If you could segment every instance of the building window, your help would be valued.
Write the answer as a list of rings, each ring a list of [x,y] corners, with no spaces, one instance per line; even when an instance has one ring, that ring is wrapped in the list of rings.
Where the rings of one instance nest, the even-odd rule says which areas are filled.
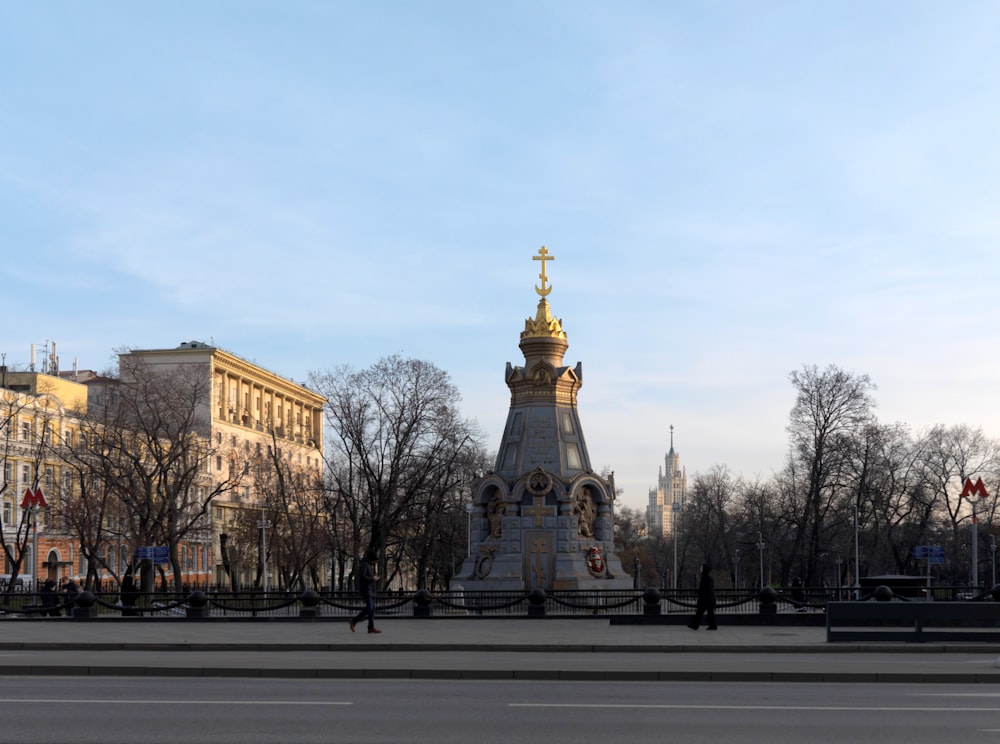
[[[562,429],[564,433],[569,434],[573,434],[574,432],[572,415],[568,412],[562,412]]]
[[[567,464],[568,468],[573,469],[582,469],[582,462],[579,449],[577,444],[571,442],[566,444]]]

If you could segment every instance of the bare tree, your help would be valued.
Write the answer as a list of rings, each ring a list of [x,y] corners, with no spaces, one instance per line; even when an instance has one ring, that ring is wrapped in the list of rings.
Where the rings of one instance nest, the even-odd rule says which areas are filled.
[[[795,404],[791,410],[788,428],[791,447],[791,460],[801,468],[803,495],[801,529],[796,533],[793,554],[803,556],[805,567],[804,581],[808,584],[815,580],[828,518],[842,495],[842,474],[845,444],[874,420],[873,411],[875,404],[872,394],[875,387],[867,375],[853,375],[831,364],[822,372],[815,366],[804,366],[801,371],[793,371],[789,377],[797,393]]]
[[[330,441],[328,452],[329,503],[347,518],[351,526],[350,547],[355,557],[369,547],[379,555],[385,579],[391,582],[412,536],[414,525],[439,512],[443,500],[467,483],[468,473],[462,465],[482,449],[478,427],[461,417],[458,407],[460,396],[445,372],[425,361],[406,359],[396,355],[380,359],[370,368],[358,371],[344,365],[328,373],[313,373],[312,386],[328,399],[327,414]]]
[[[124,510],[133,544],[139,546],[167,545],[176,592],[183,588],[178,545],[183,541],[205,541],[208,536],[208,511],[214,498],[238,486],[244,470],[238,451],[216,449],[207,438],[208,424],[209,377],[199,365],[187,365],[165,370],[122,356],[120,379],[108,383],[94,398],[80,426],[80,436],[70,456],[76,466],[80,491],[74,496],[84,500],[114,498]],[[97,521],[103,513],[100,506],[88,504],[79,511],[87,517],[77,524],[82,549],[91,560],[99,560],[102,537]],[[217,456],[223,457],[229,468],[212,478],[211,468]],[[144,591],[152,591],[153,575],[147,570],[142,577]]]
[[[324,509],[322,477],[317,473],[295,467],[283,453],[277,436],[272,432],[272,440],[265,450],[249,454],[248,467],[255,491],[260,499],[260,517],[271,525],[266,533],[264,550],[282,585],[289,588],[297,587],[304,588],[308,583],[318,587],[320,572],[316,561],[328,551],[325,524],[327,518]],[[262,569],[264,561],[258,556],[257,585],[263,585]]]
[[[10,575],[6,590],[12,591],[21,572],[31,572],[34,581],[38,582],[34,566],[25,566],[24,561],[30,554],[28,548],[40,517],[37,506],[19,508],[22,501],[21,487],[35,495],[44,479],[52,480],[51,464],[46,457],[50,448],[56,426],[64,413],[61,403],[43,390],[33,394],[0,388],[0,457],[3,467],[3,477],[0,492],[3,508],[0,512],[0,544]],[[51,483],[46,483],[46,490],[50,490]],[[33,548],[37,555],[38,546]]]
[[[731,538],[732,515],[739,489],[739,485],[725,465],[715,465],[705,474],[695,474],[685,508],[685,542],[694,552],[693,560],[696,566],[706,562],[716,566],[733,566],[736,544]]]
[[[996,515],[1000,465],[1000,447],[996,441],[985,436],[981,429],[962,425],[949,426],[938,425],[930,429],[923,438],[922,446],[924,470],[927,487],[933,499],[933,513],[950,532],[949,540],[952,556],[966,556],[965,551],[959,550],[964,542],[961,529],[964,524],[971,523],[972,511],[963,501],[961,496],[965,482],[969,478],[984,478],[989,485],[989,497],[976,505],[979,518],[991,523]],[[951,579],[956,582],[965,580],[969,564],[961,559],[956,564],[961,570],[952,572]]]

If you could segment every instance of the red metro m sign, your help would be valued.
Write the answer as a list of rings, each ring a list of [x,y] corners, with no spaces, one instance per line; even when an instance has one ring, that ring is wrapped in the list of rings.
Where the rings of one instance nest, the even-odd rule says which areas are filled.
[[[22,509],[28,509],[36,507],[48,507],[42,491],[40,487],[33,492],[29,487],[25,492],[23,499],[20,505]]]
[[[973,502],[980,498],[988,498],[988,493],[980,477],[973,485],[971,478],[967,478],[964,485],[960,498],[968,499]]]

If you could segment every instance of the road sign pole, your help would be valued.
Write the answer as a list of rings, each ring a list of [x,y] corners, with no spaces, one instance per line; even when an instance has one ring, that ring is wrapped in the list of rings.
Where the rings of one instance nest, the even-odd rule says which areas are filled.
[[[972,583],[974,591],[978,591],[979,586],[978,571],[978,538],[977,511],[976,509],[977,501],[973,499],[972,504],[973,509],[972,518]]]

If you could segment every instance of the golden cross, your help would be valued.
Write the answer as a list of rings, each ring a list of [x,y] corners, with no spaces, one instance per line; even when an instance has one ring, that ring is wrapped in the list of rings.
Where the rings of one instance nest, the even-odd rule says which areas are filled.
[[[545,262],[549,260],[555,260],[555,256],[550,256],[546,247],[542,246],[539,251],[539,255],[533,256],[533,260],[541,261],[541,273],[539,274],[542,284],[541,288],[535,287],[537,293],[543,297],[547,296],[551,291],[551,286],[546,287],[547,279]]]
[[[535,517],[535,527],[542,526],[544,517],[553,515],[552,509],[544,505],[544,496],[535,496],[533,507],[526,507],[522,508],[522,514]]]

